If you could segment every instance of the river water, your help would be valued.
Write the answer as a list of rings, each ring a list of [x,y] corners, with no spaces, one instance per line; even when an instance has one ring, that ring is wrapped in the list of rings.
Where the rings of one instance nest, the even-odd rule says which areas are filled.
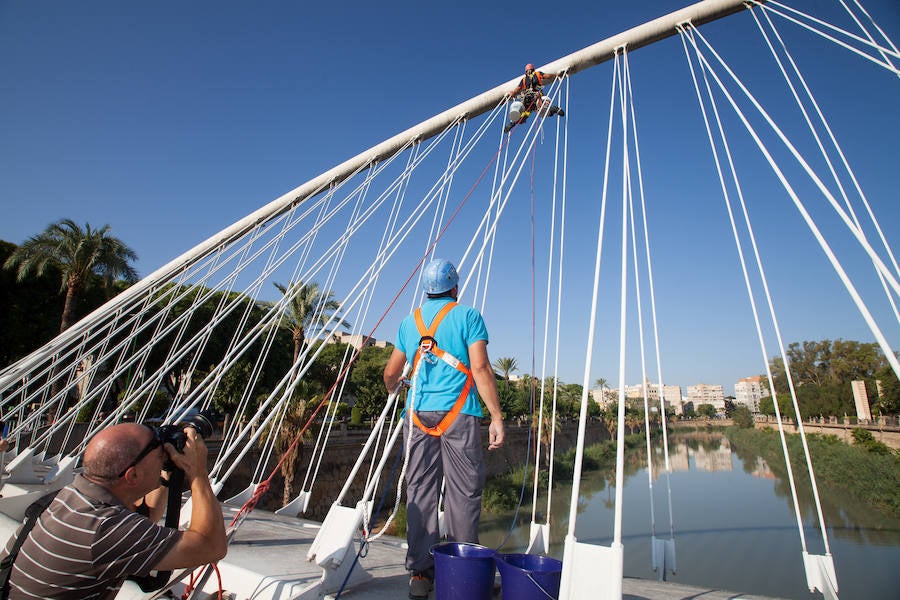
[[[816,598],[806,587],[800,535],[787,480],[782,481],[760,457],[734,452],[725,436],[717,434],[692,434],[670,437],[671,475],[664,474],[661,450],[654,452],[652,490],[643,451],[628,457],[623,495],[624,576],[657,579],[651,567],[651,531],[659,539],[674,539],[677,572],[666,577],[675,582],[784,598]],[[821,488],[820,492],[830,551],[834,561],[841,599],[900,599],[900,520],[882,515],[837,491]],[[615,489],[604,472],[589,472],[582,479],[575,536],[581,542],[610,546],[613,534]],[[529,540],[532,494],[529,483],[524,507],[520,510],[516,528],[509,532],[514,513],[482,515],[481,543],[495,548],[507,538],[500,552],[523,552]],[[568,521],[571,484],[556,485],[551,501],[551,555],[561,559]],[[825,554],[823,537],[816,523],[811,491],[800,489],[798,493],[807,548],[810,554]],[[539,494],[537,523],[546,523],[547,495],[545,490]]]

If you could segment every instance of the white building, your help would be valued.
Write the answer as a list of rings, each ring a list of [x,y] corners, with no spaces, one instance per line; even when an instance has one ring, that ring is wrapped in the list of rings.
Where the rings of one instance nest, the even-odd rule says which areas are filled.
[[[725,408],[724,393],[723,386],[718,384],[701,384],[687,386],[687,397],[684,401],[693,403],[694,411],[702,404],[710,404],[715,408],[717,412],[724,412]]]
[[[627,399],[643,399],[646,388],[647,399],[650,406],[659,408],[659,385],[653,383],[648,380],[644,384],[640,384],[632,386],[626,386],[625,390]],[[678,415],[682,414],[683,410],[682,394],[680,386],[664,384],[663,395],[666,409],[674,411],[674,414]]]
[[[363,346],[367,347],[372,346],[383,348],[390,346],[389,342],[372,338],[366,339],[366,336],[361,334],[353,334],[346,332],[337,331],[330,334],[324,343],[343,343],[352,346],[359,351]]]
[[[758,413],[760,401],[762,397],[761,380],[761,376],[754,376],[740,379],[734,386],[735,392],[735,402],[738,404],[744,404],[753,413]]]

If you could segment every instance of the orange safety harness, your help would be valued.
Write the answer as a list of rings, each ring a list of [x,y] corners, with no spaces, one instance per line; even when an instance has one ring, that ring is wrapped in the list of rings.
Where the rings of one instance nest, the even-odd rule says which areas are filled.
[[[539,71],[535,70],[531,76],[524,75],[520,84],[520,86],[524,91],[530,88],[534,89],[535,87],[543,85],[543,74]],[[534,85],[534,79],[538,80],[537,81],[537,86]]]
[[[429,327],[425,326],[421,313],[421,307],[414,312],[414,318],[420,337],[419,348],[413,360],[413,373],[412,378],[415,382],[420,359],[424,354],[432,354],[466,376],[466,381],[459,396],[451,409],[438,424],[433,427],[427,427],[422,424],[410,405],[411,417],[416,426],[428,435],[439,437],[447,430],[460,413],[466,401],[473,384],[473,379],[471,371],[464,363],[449,353],[439,348],[434,336],[439,325],[443,319],[457,304],[456,302],[449,302],[440,309]]]

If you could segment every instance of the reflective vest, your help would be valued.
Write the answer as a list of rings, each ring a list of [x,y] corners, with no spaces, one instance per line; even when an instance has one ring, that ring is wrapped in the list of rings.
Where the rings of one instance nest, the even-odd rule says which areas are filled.
[[[439,347],[434,337],[436,331],[443,318],[458,304],[454,302],[449,302],[440,309],[433,320],[430,327],[425,326],[421,313],[421,307],[414,312],[414,318],[420,337],[419,348],[414,357],[412,367],[413,373],[412,378],[414,382],[421,357],[426,354],[431,354],[465,375],[466,379],[459,396],[451,409],[435,427],[427,427],[421,422],[410,405],[411,417],[416,426],[428,435],[439,437],[448,429],[459,414],[465,404],[473,384],[473,379],[471,371],[463,362]]]

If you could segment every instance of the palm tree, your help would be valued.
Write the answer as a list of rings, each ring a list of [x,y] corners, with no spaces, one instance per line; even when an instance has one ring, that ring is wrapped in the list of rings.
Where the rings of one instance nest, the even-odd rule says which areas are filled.
[[[537,411],[532,414],[532,427],[536,434],[540,424],[540,442],[544,448],[544,458],[547,465],[549,465],[552,459],[551,452],[551,444],[554,432],[554,423],[555,425],[555,431],[559,431],[560,427],[560,418],[559,414],[555,415],[555,419],[551,411],[545,411],[539,420]]]
[[[297,466],[302,456],[304,444],[302,436],[297,443],[293,444],[299,432],[309,418],[311,407],[315,407],[318,402],[317,396],[312,396],[310,400],[306,401],[302,398],[308,393],[308,388],[301,382],[285,409],[286,413],[280,427],[276,441],[276,450],[285,454],[280,467],[283,478],[283,505],[286,506],[291,500],[293,496],[293,483]],[[309,432],[305,432],[303,437],[307,436]]]
[[[91,275],[98,275],[102,277],[106,285],[111,285],[118,277],[130,283],[137,281],[137,273],[129,262],[137,260],[137,254],[119,239],[109,235],[110,225],[105,225],[99,229],[94,229],[87,223],[83,229],[70,219],[64,219],[47,227],[45,231],[28,239],[11,254],[4,264],[4,268],[17,270],[17,280],[22,281],[31,276],[41,276],[50,268],[58,268],[61,273],[61,290],[65,290],[66,294],[60,329],[64,331],[73,324],[75,307],[81,294],[89,283]]]
[[[644,421],[641,416],[634,413],[627,413],[625,419],[625,423],[628,428],[630,433],[633,434],[637,428],[638,430]]]
[[[278,326],[291,332],[293,343],[293,364],[296,365],[300,350],[305,342],[307,330],[313,328],[325,325],[340,306],[339,302],[333,298],[333,292],[320,292],[318,284],[314,282],[308,283],[300,282],[286,286],[276,282],[275,286],[284,296],[291,294]],[[350,327],[349,323],[341,319],[337,319],[337,324],[342,327]]]
[[[492,364],[493,368],[503,374],[504,378],[508,383],[509,380],[509,374],[517,369],[517,359],[510,357],[502,357],[495,360]]]
[[[614,441],[616,440],[618,421],[617,412],[618,414],[618,406],[611,404],[605,408],[602,417],[602,419],[606,427],[610,434],[610,438]]]
[[[333,292],[321,292],[317,283],[296,282],[286,286],[276,282],[275,286],[285,297],[290,295],[277,326],[287,330],[292,334],[293,346],[293,358],[290,385],[295,385],[297,361],[302,347],[306,340],[307,331],[327,324],[334,312],[340,307],[340,303],[333,298]],[[308,419],[310,407],[314,407],[317,403],[316,397],[306,401],[311,395],[311,387],[303,381],[299,381],[296,386],[277,437],[277,449],[287,454],[282,462],[281,471],[284,478],[283,500],[285,505],[291,500],[295,468],[304,448],[302,439],[291,448],[292,443]],[[336,321],[338,326],[349,327],[349,323],[337,317]]]
[[[595,386],[601,390],[601,400],[604,404],[606,401],[606,389],[608,389],[608,383],[607,379],[601,377],[595,380]]]

